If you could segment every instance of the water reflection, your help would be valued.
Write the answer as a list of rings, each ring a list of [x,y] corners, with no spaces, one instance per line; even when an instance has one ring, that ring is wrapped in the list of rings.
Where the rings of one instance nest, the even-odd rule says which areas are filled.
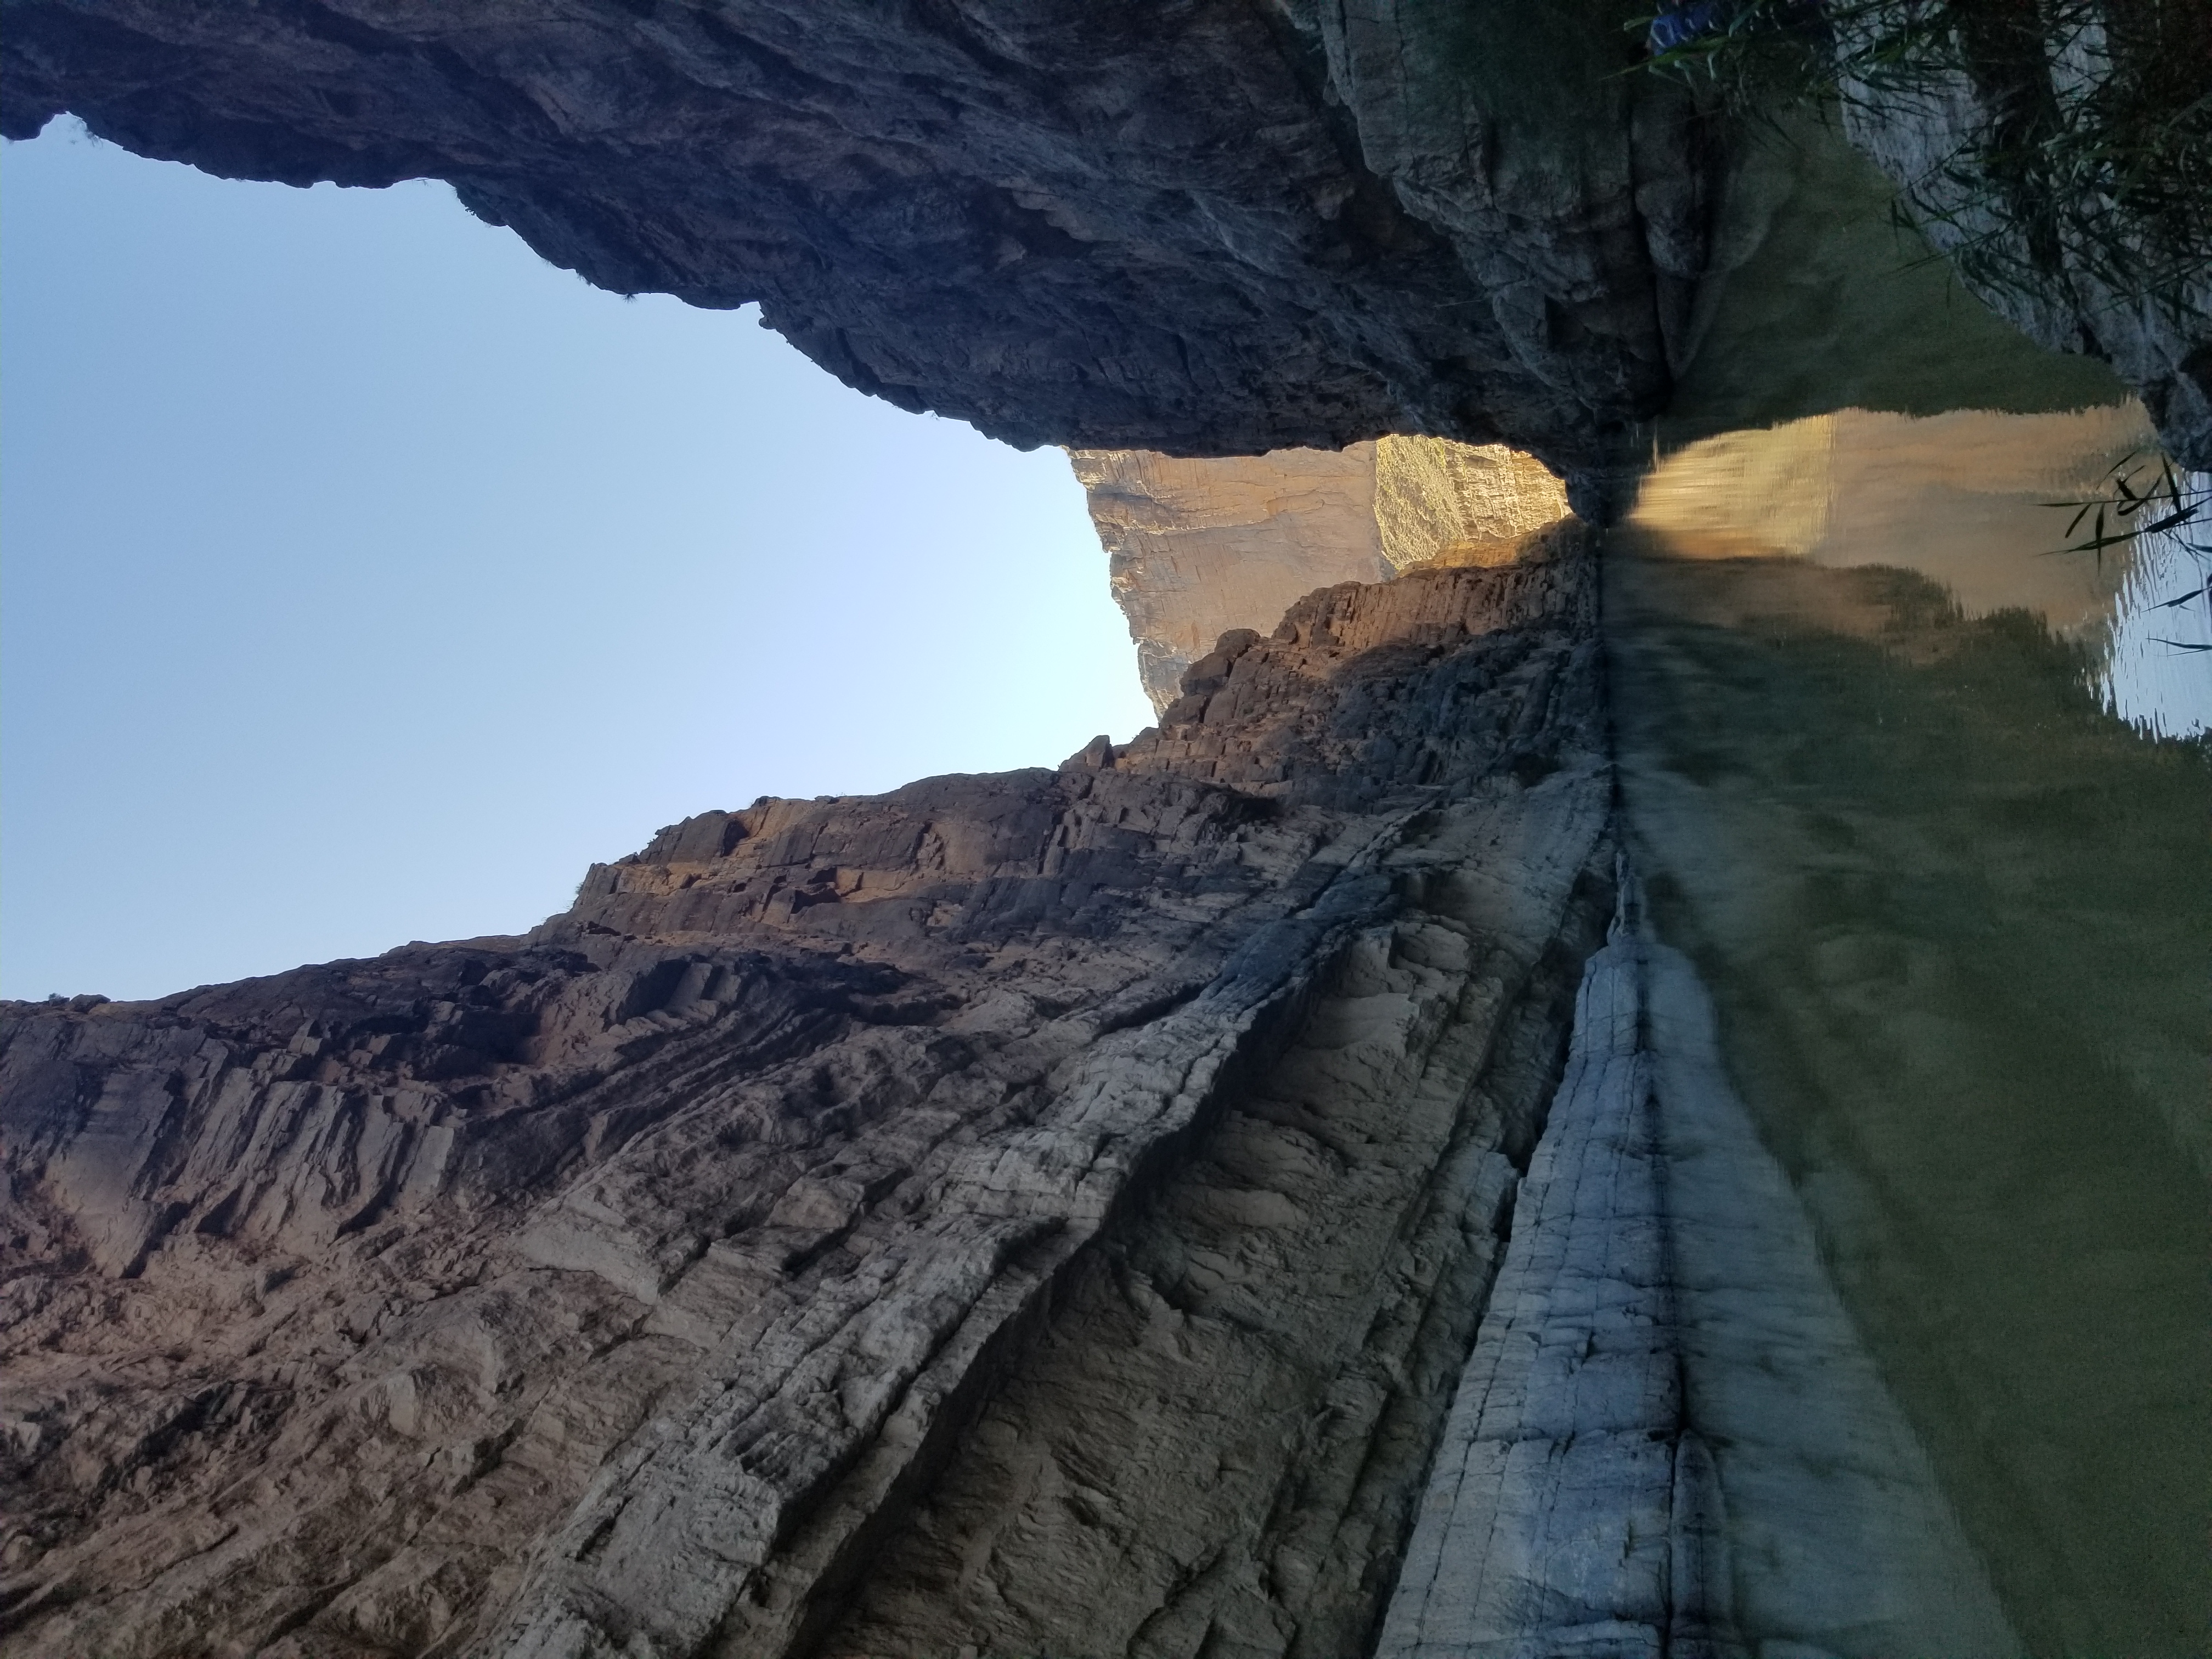
[[[1833,568],[1879,565],[1917,571],[1943,585],[1970,619],[2019,607],[2093,653],[2087,672],[2115,711],[2166,736],[2190,735],[2212,725],[2212,651],[2195,652],[2212,619],[2203,606],[2158,609],[2178,594],[2201,591],[2205,575],[2185,532],[2144,537],[2099,553],[2063,551],[2069,513],[2049,504],[2109,493],[2114,465],[2154,451],[2154,434],[2139,404],[2058,414],[2014,415],[1963,410],[1926,417],[1855,410],[1704,440],[1666,458],[1646,482],[1632,520],[1671,556],[1689,558],[1795,557]]]
[[[2032,1653],[2199,1653],[2209,1608],[2203,1545],[2212,1480],[2212,1295],[2206,1285],[2212,1100],[2208,1100],[2206,992],[2212,984],[2212,774],[2204,744],[2160,735],[2203,728],[2210,654],[2179,652],[2190,607],[2152,609],[2204,579],[2187,549],[2170,544],[2057,556],[2066,519],[2038,504],[2086,491],[2144,436],[2138,410],[2053,416],[1842,414],[1691,446],[1658,466],[1608,567],[1607,608],[1629,823],[1662,934],[1695,959],[1717,1002],[1729,1070],[1805,1205],[1833,1282]]]
[[[2099,684],[2108,708],[2156,735],[2177,738],[2212,731],[2212,524],[2191,524],[2135,537],[2132,556],[2117,596],[2108,647],[2100,665]],[[2187,475],[2182,487],[2187,499],[2208,504],[2201,518],[2212,518],[2212,474]]]

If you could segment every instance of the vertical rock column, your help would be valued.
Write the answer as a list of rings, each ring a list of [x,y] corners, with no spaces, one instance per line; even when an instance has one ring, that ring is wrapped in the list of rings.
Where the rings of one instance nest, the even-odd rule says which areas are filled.
[[[1609,944],[1587,964],[1568,1067],[1517,1202],[1510,1249],[1454,1405],[1376,1653],[1383,1659],[1484,1659],[1510,1655],[1881,1656],[1910,1651],[1995,1656],[2021,1650],[1916,1442],[1828,1285],[1800,1206],[1721,1070],[1710,1003],[1686,958],[1650,939],[1626,896]]]

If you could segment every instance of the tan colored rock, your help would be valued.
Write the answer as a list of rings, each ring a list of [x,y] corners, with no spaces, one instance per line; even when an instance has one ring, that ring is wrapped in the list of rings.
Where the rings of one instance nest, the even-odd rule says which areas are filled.
[[[1281,450],[1258,456],[1190,460],[1136,450],[1072,450],[1069,459],[1088,495],[1091,515],[1109,557],[1109,581],[1137,647],[1140,676],[1157,710],[1174,700],[1181,672],[1231,629],[1268,627],[1294,600],[1319,587],[1388,578],[1374,514],[1374,444],[1363,442],[1342,451]]]
[[[1510,561],[1520,538],[1567,515],[1564,486],[1534,458],[1500,446],[1469,446],[1437,439],[1389,437],[1335,451],[1291,449],[1256,456],[1194,460],[1133,450],[1073,450],[1069,455],[1109,561],[1109,580],[1138,647],[1140,676],[1157,709],[1171,702],[1182,672],[1231,629],[1267,629],[1294,599],[1322,586],[1380,580],[1422,563],[1496,564]]]
[[[1420,436],[1385,436],[1376,445],[1374,510],[1383,557],[1399,573],[1424,563],[1494,565],[1510,562],[1523,538],[1565,517],[1569,512],[1564,484],[1532,456],[1502,445],[1475,446]]]

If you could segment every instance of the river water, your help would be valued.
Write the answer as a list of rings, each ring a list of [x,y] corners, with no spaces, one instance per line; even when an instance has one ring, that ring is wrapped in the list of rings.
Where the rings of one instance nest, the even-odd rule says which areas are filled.
[[[2134,404],[2066,415],[1836,413],[1691,444],[1658,459],[1607,565],[1606,610],[1626,817],[1656,936],[1689,957],[1711,993],[1728,1074],[1804,1209],[1821,1265],[1995,1591],[2020,1650],[2039,1655],[2201,1654],[2212,1601],[2204,1545],[2212,1482],[2211,1096],[2206,1065],[2212,948],[2212,648],[2204,524],[2068,553],[2069,510],[2047,504],[2112,495],[2115,467],[2139,489],[2158,475],[2148,422]],[[1894,1652],[1895,1631],[1830,1639],[1838,1651]]]

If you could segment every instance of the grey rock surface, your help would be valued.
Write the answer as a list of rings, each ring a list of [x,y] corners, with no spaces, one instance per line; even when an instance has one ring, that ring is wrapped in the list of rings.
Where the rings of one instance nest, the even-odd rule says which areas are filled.
[[[1062,767],[697,816],[587,878],[575,906],[527,938],[419,947],[141,1004],[9,1005],[0,1022],[0,1155],[4,1169],[4,1650],[9,1653],[313,1655],[925,1653],[1018,1636],[1060,1652],[1197,1652],[1218,1612],[1275,1651],[1329,1652],[1386,1591],[1495,1250],[1498,1214],[1550,1086],[1575,974],[1608,901],[1610,792],[1586,538],[1567,526],[1510,568],[1444,569],[1311,595],[1268,638],[1234,634],[1193,668],[1157,732],[1087,747]],[[1012,1436],[1085,1487],[1063,1505],[1047,1486],[1003,1535],[962,1542]],[[927,1587],[973,1545],[999,1602]],[[907,1585],[938,1613],[872,1626]],[[1249,1431],[1212,1462],[1213,1423]]]
[[[226,0],[183,9],[155,0],[9,0],[0,45],[0,131],[20,137],[64,109],[125,148],[233,176],[378,185],[415,176],[450,179],[470,208],[599,286],[725,307],[760,301],[764,320],[848,385],[1011,441],[1218,454],[1342,445],[1395,431],[1517,443],[1564,471],[1618,462],[1670,388],[1669,351],[1703,272],[1711,167],[1704,131],[1672,87],[1616,74],[1634,51],[1613,9],[1589,0],[1528,9],[1188,0],[1160,8],[981,0],[950,6],[750,0],[722,6],[582,0],[452,6],[428,0]]]
[[[1565,1074],[1518,1196],[1510,1249],[1458,1392],[1379,1646],[1379,1659],[1539,1659],[1539,1656],[1832,1656],[1859,1659],[1918,1652],[1998,1658],[2023,1652],[1919,1445],[1856,1336],[1821,1264],[1809,1223],[1726,1079],[1708,998],[1687,958],[1651,940],[1625,881],[1623,915],[1584,971]]]

